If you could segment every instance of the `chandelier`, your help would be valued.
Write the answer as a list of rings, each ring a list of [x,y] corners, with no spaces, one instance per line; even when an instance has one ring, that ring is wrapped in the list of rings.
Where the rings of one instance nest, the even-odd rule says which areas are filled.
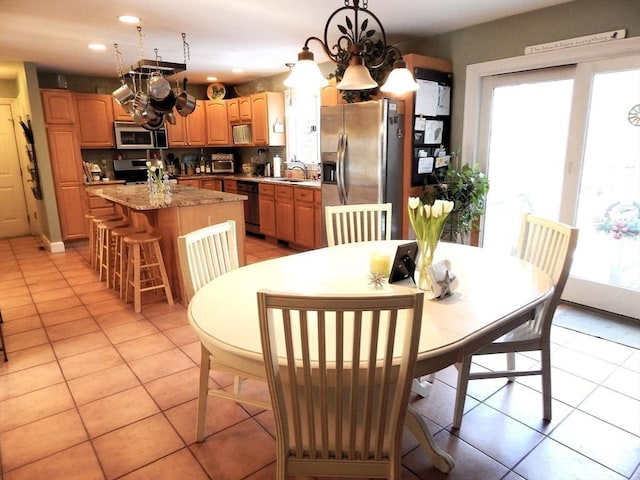
[[[379,19],[368,8],[368,0],[363,0],[360,7],[360,0],[345,0],[344,5],[333,12],[327,20],[324,30],[324,40],[314,36],[307,38],[298,57],[298,63],[294,66],[284,84],[291,88],[322,88],[328,84],[314,60],[314,56],[308,45],[313,40],[319,42],[328,58],[340,66],[345,67],[342,79],[336,87],[341,90],[363,90],[377,88],[378,84],[371,76],[372,71],[392,67],[385,84],[380,87],[380,91],[401,94],[418,90],[418,85],[403,59],[402,54],[397,47],[387,44],[385,31]],[[329,40],[330,28],[334,22],[339,33],[334,40]]]
[[[158,55],[158,50],[154,48],[155,60],[143,59],[143,34],[140,26],[138,26],[138,44],[140,56],[140,60],[125,73],[121,53],[118,48],[118,44],[114,44],[117,63],[117,72],[122,84],[112,95],[125,111],[130,114],[133,122],[148,130],[155,130],[163,126],[166,122],[176,124],[174,110],[183,117],[193,113],[196,107],[196,98],[186,92],[187,77],[183,76],[182,87],[176,80],[176,85],[173,89],[168,78],[186,71],[186,61],[189,56],[189,45],[186,41],[186,34],[182,33],[184,60],[183,64],[162,61]],[[132,88],[128,85],[127,80],[131,80]]]

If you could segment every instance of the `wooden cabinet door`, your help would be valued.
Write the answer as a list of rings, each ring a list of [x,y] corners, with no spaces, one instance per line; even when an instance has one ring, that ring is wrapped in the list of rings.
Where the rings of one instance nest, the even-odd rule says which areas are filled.
[[[268,145],[268,125],[267,98],[265,93],[253,95],[251,98],[252,110],[252,125],[253,143],[256,145]]]
[[[314,210],[313,202],[311,202],[296,199],[294,202],[295,210],[294,214],[295,222],[295,239],[294,243],[301,246],[309,248],[314,248],[315,233]],[[312,199],[313,192],[309,190]]]
[[[53,173],[58,211],[63,240],[87,237],[86,226],[84,217],[87,201],[83,186],[82,165],[82,159],[76,133],[75,127],[71,125],[47,125],[47,136]]]
[[[115,145],[115,141],[113,125],[113,113],[112,96],[104,94],[74,94],[74,98],[78,116],[78,129],[80,136],[80,146],[83,148],[113,148]]]
[[[252,120],[252,102],[251,97],[241,97],[238,99],[239,117],[239,121],[248,121]]]
[[[238,122],[240,119],[239,102],[239,98],[232,99],[226,100],[227,106],[228,122]]]
[[[112,96],[113,115],[115,121],[132,121],[132,115],[127,112],[124,109],[116,99]]]
[[[323,245],[323,234],[322,211],[322,194],[320,189],[316,189],[314,192],[314,245],[315,248],[321,248]]]
[[[165,123],[167,131],[168,141],[168,145],[171,147],[175,147],[184,146],[187,144],[186,129],[186,118],[181,115],[177,114],[174,117],[176,121],[175,125],[168,122]]]
[[[44,89],[41,92],[45,123],[48,124],[74,124],[76,119],[72,92],[66,90]]]
[[[229,137],[229,123],[227,111],[228,102],[218,100],[206,102],[206,115],[207,137],[207,145],[230,145]]]
[[[276,229],[276,237],[279,239],[292,242],[295,240],[294,221],[293,187],[276,185],[275,190]]]
[[[186,117],[186,128],[187,146],[206,146],[207,136],[205,105],[205,101],[201,100],[197,100],[195,109],[191,114]]]
[[[238,193],[237,185],[237,181],[233,179],[227,179],[223,180],[224,192],[231,193]]]
[[[260,233],[272,237],[276,237],[276,216],[274,194],[274,185],[267,185],[260,183],[259,186],[259,204],[260,226]]]
[[[223,187],[222,180],[218,179],[214,179],[209,178],[200,180],[200,184],[201,188],[211,190],[219,191],[223,191]]]

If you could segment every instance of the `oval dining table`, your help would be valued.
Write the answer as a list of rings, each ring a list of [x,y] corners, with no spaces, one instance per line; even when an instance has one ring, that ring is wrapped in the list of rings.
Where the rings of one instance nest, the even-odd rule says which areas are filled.
[[[247,265],[222,275],[201,288],[189,302],[188,319],[202,342],[220,364],[233,366],[235,372],[245,372],[249,377],[266,379],[262,353],[256,292],[262,289],[311,295],[334,294],[356,294],[389,295],[417,288],[410,279],[390,284],[385,281],[378,289],[369,279],[369,259],[373,253],[389,255],[393,259],[397,248],[408,240],[393,240],[346,244],[313,250]],[[513,257],[470,246],[440,242],[433,261],[448,259],[455,277],[452,294],[442,299],[425,297],[415,375],[419,377],[432,373],[460,361],[531,318],[542,308],[554,290],[551,278],[537,267]],[[421,415],[409,405],[406,423],[436,468],[446,473],[454,467],[453,458],[436,444]]]

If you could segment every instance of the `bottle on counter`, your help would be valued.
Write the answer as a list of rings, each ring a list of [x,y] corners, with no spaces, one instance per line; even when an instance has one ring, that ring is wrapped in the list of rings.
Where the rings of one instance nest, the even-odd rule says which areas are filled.
[[[281,159],[278,154],[273,157],[273,177],[281,177],[281,163],[282,165]]]
[[[199,161],[199,172],[197,173],[204,174],[205,174],[206,170],[206,159],[204,153],[204,151],[201,147],[201,151]]]

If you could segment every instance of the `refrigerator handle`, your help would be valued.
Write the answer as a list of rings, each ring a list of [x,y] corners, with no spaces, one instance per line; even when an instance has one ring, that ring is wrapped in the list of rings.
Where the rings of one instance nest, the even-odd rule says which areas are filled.
[[[344,180],[344,167],[345,155],[346,139],[346,135],[342,130],[339,135],[338,142],[337,162],[336,167],[336,181],[338,189],[338,192],[341,204],[346,204],[346,196]]]

